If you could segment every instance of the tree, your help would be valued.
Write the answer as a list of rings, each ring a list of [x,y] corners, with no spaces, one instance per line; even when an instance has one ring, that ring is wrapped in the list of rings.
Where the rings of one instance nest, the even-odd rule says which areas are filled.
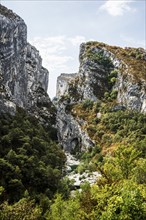
[[[39,220],[41,216],[41,209],[37,206],[35,206],[34,201],[31,201],[27,199],[21,199],[21,200],[14,204],[15,205],[10,205],[6,202],[2,203],[0,206],[0,219],[5,220],[11,219],[12,220],[18,220],[22,219],[29,220]]]

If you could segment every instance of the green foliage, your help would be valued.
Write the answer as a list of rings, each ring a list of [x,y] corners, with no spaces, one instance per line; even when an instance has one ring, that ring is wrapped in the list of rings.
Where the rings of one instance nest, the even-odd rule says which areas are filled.
[[[59,185],[61,184],[60,179],[62,176],[62,170],[64,166],[66,158],[63,152],[55,140],[55,135],[52,135],[51,129],[52,130],[51,126],[47,127],[43,127],[36,119],[28,115],[24,112],[19,112],[13,117],[5,114],[0,116],[1,127],[0,128],[0,184],[5,190],[5,197],[11,204],[21,199],[24,195],[26,191],[30,197],[36,199],[37,202],[41,193],[51,198],[58,189]]]
[[[116,78],[114,77],[113,76],[110,80],[110,81],[113,85],[116,81]]]
[[[103,67],[108,69],[113,67],[112,61],[111,61],[109,57],[105,56],[104,51],[102,50],[98,51],[98,52],[95,50],[91,48],[90,50],[90,47],[87,51],[86,57],[87,56],[91,60],[99,64],[100,65],[105,66]]]
[[[118,98],[117,97],[118,91],[116,90],[112,90],[112,93],[111,91],[110,96],[111,100]],[[113,79],[113,78],[112,77],[112,79]],[[115,78],[114,77],[114,79],[115,79]],[[115,82],[115,81],[114,80],[114,82]]]
[[[71,183],[67,178],[60,180],[62,176],[61,172],[65,159],[62,153],[48,135],[47,131],[42,126],[35,124],[35,129],[29,120],[25,121],[25,129],[21,126],[17,126],[17,120],[15,120],[15,130],[13,131],[13,126],[12,119],[1,119],[1,125],[5,128],[0,130],[1,134],[1,138],[0,179],[1,183],[0,192],[1,205],[0,206],[0,218],[5,220],[10,219],[26,219],[67,220],[95,220],[99,219],[104,220],[118,220],[120,219],[131,220],[135,219],[140,220],[146,220],[146,207],[145,203],[146,199],[146,170],[145,147],[146,142],[145,133],[146,135],[145,123],[146,119],[144,115],[129,111],[119,111],[103,113],[98,123],[90,119],[90,127],[95,137],[98,136],[98,144],[91,148],[86,152],[82,152],[81,157],[82,163],[75,169],[82,174],[85,170],[94,171],[98,171],[101,175],[97,180],[96,184],[91,186],[87,183],[81,185],[82,192],[77,192],[70,196]],[[2,202],[7,195],[10,202],[16,202],[10,205],[6,202]],[[114,150],[110,152],[110,148],[114,144],[118,145]],[[34,198],[39,202],[39,206],[35,202],[29,199]],[[52,200],[53,194],[57,191],[62,194],[56,194]],[[109,150],[107,154],[103,154],[104,149]],[[16,129],[18,132],[18,143],[16,136]],[[21,197],[26,197],[19,201]],[[94,104],[92,108],[96,108]],[[100,104],[100,109],[103,107]],[[21,124],[24,122],[21,119]]]
[[[95,102],[89,112],[85,109],[84,109],[79,105],[73,107],[73,110],[77,112],[74,116],[80,117],[80,111],[83,116],[86,123],[83,128],[87,131],[91,139],[95,141],[95,149],[94,147],[85,152],[81,153],[81,163],[77,168],[78,172],[82,173],[87,170],[93,171],[97,171],[102,175],[97,179],[97,183],[88,188],[83,188],[81,193],[74,195],[74,200],[79,203],[80,219],[93,220],[101,219],[102,220],[116,220],[123,219],[128,220],[139,219],[146,220],[146,140],[146,116],[137,112],[131,111],[121,108],[119,108],[114,99],[118,92],[113,90],[109,93],[105,94],[107,99],[99,105],[97,103],[97,111],[95,107],[96,103]],[[111,79],[118,73],[115,71],[111,73]],[[97,122],[96,120],[97,112],[100,112]],[[71,197],[66,202],[70,202]]]
[[[94,141],[96,145],[86,151],[80,154],[81,163],[78,167],[74,167],[75,171],[81,173],[87,170],[91,172],[98,171],[101,175],[97,180],[96,184],[91,186],[87,183],[81,185],[81,192],[74,192],[70,196],[71,182],[66,178],[62,178],[62,169],[64,168],[65,156],[55,141],[56,137],[51,134],[51,126],[46,128],[41,125],[33,118],[23,113],[19,113],[13,118],[7,115],[2,116],[0,122],[0,220],[14,219],[63,220],[95,220],[99,219],[104,220],[134,220],[146,220],[146,120],[146,116],[138,113],[126,110],[111,111],[115,105],[107,100],[117,96],[114,90],[107,95],[107,99],[104,103],[98,102],[94,104],[91,100],[87,100],[82,104],[78,105],[78,109],[75,109],[76,106],[72,106],[71,111],[75,110],[79,115],[80,111],[86,121],[85,129]],[[97,111],[102,115],[97,119]],[[116,73],[112,72],[110,76],[115,77]]]
[[[104,143],[106,146],[110,146],[112,143],[112,139],[111,135],[107,134],[103,134],[102,136],[102,140],[101,140],[103,145]]]
[[[139,151],[137,151],[137,149],[131,146],[125,147],[126,146],[122,146],[120,147],[119,147],[117,151],[115,157],[116,155],[116,159],[117,167],[119,167],[121,171],[122,175],[124,179],[128,179],[130,176],[132,171],[136,165],[135,163],[136,159],[140,156],[141,152]]]
[[[70,219],[95,220],[99,219],[104,220],[118,220],[120,219],[131,220],[135,219],[140,220],[144,220],[146,217],[146,189],[145,184],[141,183],[146,183],[145,178],[145,169],[146,159],[141,159],[141,152],[138,152],[136,148],[131,146],[121,146],[115,152],[113,156],[108,156],[104,157],[103,163],[98,163],[97,166],[98,171],[101,173],[101,177],[97,181],[97,183],[91,186],[87,183],[81,185],[82,192],[76,192],[73,197],[68,198],[70,199],[65,200],[58,194],[46,215],[48,219],[55,220],[59,219],[65,220]],[[139,184],[136,180],[143,181]],[[137,171],[141,172],[140,173],[139,177]]]
[[[102,125],[104,125],[104,129],[113,135],[114,135],[114,142],[124,140],[124,143],[130,143],[135,146],[142,152],[143,156],[145,155],[145,151],[146,147],[145,143],[146,143],[145,135],[146,133],[145,128],[146,116],[142,114],[136,113],[138,112],[124,111],[119,111],[115,112],[110,112],[104,115],[101,120]]]
[[[146,216],[145,209],[145,199],[143,195],[142,196],[142,191],[140,190],[138,185],[134,184],[129,181],[128,182],[124,182],[123,186],[122,184],[122,188],[120,191],[121,197],[123,201],[121,201],[121,205],[119,201],[119,205],[116,200],[117,200],[118,196],[115,197],[117,197],[115,201],[115,198],[111,199],[110,204],[107,206],[113,207],[112,205],[113,201],[115,205],[113,212],[111,209],[110,212],[110,213],[112,213],[113,218],[115,215],[118,220],[118,218],[125,219],[135,219],[144,220]],[[107,208],[107,216],[108,214],[108,209],[110,208]],[[114,209],[115,211],[115,213],[114,214]],[[119,215],[118,213],[119,211]],[[117,211],[117,214],[116,212]],[[116,213],[116,216],[115,214]]]
[[[62,199],[61,195],[57,195],[55,199],[53,204],[51,205],[50,210],[47,214],[46,212],[46,216],[45,216],[47,220],[79,220],[81,219],[81,214],[80,205],[77,199],[71,198],[71,199],[66,201]]]
[[[110,71],[108,77],[109,90],[113,89],[112,88],[115,84],[116,83],[118,74],[118,70],[117,69],[113,69],[115,70]],[[110,92],[112,92],[111,90]]]
[[[78,173],[83,174],[87,168],[87,164],[80,164],[77,168]]]
[[[146,159],[142,158],[138,158],[140,159],[136,160],[135,166],[133,170],[133,177],[132,175],[133,180],[137,182],[139,184],[145,184],[146,182]]]
[[[112,77],[117,78],[118,74],[118,70],[116,69],[115,69],[111,71],[110,74],[110,78],[114,78]]]
[[[7,219],[16,220],[24,219],[27,220],[39,220],[41,216],[41,209],[37,206],[35,206],[34,201],[32,201],[25,199],[21,199],[21,200],[13,205],[10,205],[6,202],[0,205],[0,219],[3,220],[9,220]]]
[[[96,113],[99,112],[101,105],[101,101],[99,100],[97,100],[95,104],[95,111]]]
[[[87,110],[92,109],[93,105],[94,102],[92,100],[88,99],[86,100],[82,103],[82,107],[84,110],[89,109]]]

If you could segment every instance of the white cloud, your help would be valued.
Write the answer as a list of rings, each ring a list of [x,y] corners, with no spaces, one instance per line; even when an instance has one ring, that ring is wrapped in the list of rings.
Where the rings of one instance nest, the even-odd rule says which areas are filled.
[[[125,36],[126,35],[121,35],[120,37],[124,42],[128,44],[128,46],[133,47],[142,47],[146,49],[146,44],[145,40],[137,40],[131,37]]]
[[[77,71],[78,65],[78,59],[73,57],[78,57],[78,55],[79,45],[83,42],[85,42],[85,37],[83,36],[76,36],[71,38],[64,36],[56,36],[52,37],[36,37],[30,40],[30,43],[38,49],[42,58],[42,62],[43,66],[49,70],[49,95],[52,97],[56,96],[55,95],[56,86],[56,82],[57,76],[58,76],[62,73],[70,73]]]
[[[70,56],[66,56],[64,51],[67,50],[66,39],[66,37],[64,36],[56,36],[54,37],[49,37],[45,38],[41,37],[36,37],[30,41],[32,45],[33,45],[38,49],[43,60],[43,66],[47,68],[49,71],[53,71],[57,69],[64,68],[66,67],[66,64],[68,61],[74,59]]]
[[[76,36],[73,38],[69,38],[69,40],[73,45],[74,46],[78,46],[82,43],[86,41],[85,37],[83,36]]]
[[[134,12],[137,10],[135,9],[131,7],[130,8],[130,3],[134,2],[132,1],[134,0],[109,0],[107,1],[102,5],[101,4],[100,10],[108,12],[110,15],[115,16],[120,16],[124,15],[125,12]]]

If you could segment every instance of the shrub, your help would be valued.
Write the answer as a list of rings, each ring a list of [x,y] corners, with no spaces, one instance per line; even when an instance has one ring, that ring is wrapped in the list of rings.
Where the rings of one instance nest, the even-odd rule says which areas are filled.
[[[98,99],[95,103],[95,111],[96,113],[100,111],[99,110],[101,106],[101,101],[99,100]]]
[[[116,80],[117,80],[116,77],[112,77],[110,80],[111,83],[114,84],[115,84]]]
[[[85,111],[87,109],[92,109],[93,105],[94,104],[92,100],[88,99],[86,100],[82,103],[82,107]]]
[[[105,133],[102,137],[102,143],[107,145],[110,146],[112,142],[112,137],[110,135],[106,134]]]
[[[99,145],[95,145],[97,146],[93,147],[92,152],[92,156],[94,156],[96,154],[101,152],[101,147]]]
[[[105,92],[104,94],[104,98],[107,99],[110,97],[110,93],[109,92]]]
[[[111,71],[110,74],[111,79],[113,77],[117,78],[118,72],[119,71],[115,69]]]
[[[87,168],[86,164],[81,164],[77,167],[78,173],[83,174]]]

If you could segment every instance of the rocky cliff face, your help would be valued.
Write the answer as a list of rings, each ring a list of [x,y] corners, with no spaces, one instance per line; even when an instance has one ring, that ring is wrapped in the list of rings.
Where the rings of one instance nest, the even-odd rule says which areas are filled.
[[[85,129],[87,121],[78,117],[73,106],[86,100],[95,102],[98,100],[103,101],[108,100],[113,101],[113,105],[122,107],[144,113],[146,112],[146,51],[141,48],[123,48],[112,46],[97,42],[89,42],[81,45],[79,58],[80,62],[79,72],[72,74],[62,74],[58,77],[57,84],[57,99],[56,103],[57,109],[57,123],[59,140],[65,150],[73,153],[88,149],[94,146],[94,140],[91,139],[86,129]],[[37,49],[27,42],[27,28],[23,20],[17,15],[0,4],[0,26],[1,30],[0,35],[0,112],[8,112],[15,115],[17,106],[22,107],[39,118],[43,122],[50,121],[55,124],[56,111],[47,93],[48,79],[48,71],[42,67],[42,61]],[[102,117],[99,111],[98,117]]]
[[[74,118],[72,114],[71,113],[67,111],[68,101],[63,101],[63,103],[62,100],[58,102],[57,107],[58,111],[57,112],[57,118],[58,136],[59,140],[65,151],[69,152],[73,154],[79,153],[83,150],[87,150],[89,147],[94,145],[94,143],[90,138],[87,133],[83,130],[82,131],[81,125],[85,124],[84,123],[82,120]]]
[[[0,6],[0,30],[1,28],[0,37],[0,112],[8,112],[14,114],[17,106],[21,107],[36,115],[38,117],[43,121],[50,118],[54,117],[54,114],[50,113],[50,109],[54,107],[53,106],[47,93],[48,81],[48,71],[42,67],[42,60],[36,48],[30,45],[27,41],[27,29],[26,25],[22,19],[17,15],[10,10],[1,5]]]
[[[57,84],[58,113],[57,114],[58,122],[59,138],[64,148],[70,151],[77,148],[81,150],[94,146],[94,141],[90,139],[87,132],[82,129],[86,123],[84,120],[80,121],[77,117],[75,118],[72,113],[72,105],[82,102],[88,99],[93,101],[109,99],[110,100],[114,99],[115,106],[122,106],[125,108],[145,113],[146,111],[146,51],[141,48],[123,48],[110,46],[102,43],[94,42],[90,42],[81,45],[80,52],[80,66],[78,74],[68,75],[68,76],[63,74],[58,77]]]

